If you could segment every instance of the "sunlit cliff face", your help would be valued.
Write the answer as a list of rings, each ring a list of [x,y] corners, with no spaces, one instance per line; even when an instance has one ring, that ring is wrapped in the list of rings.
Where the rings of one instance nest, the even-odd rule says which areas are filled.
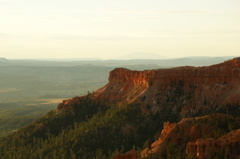
[[[109,73],[109,82],[104,86],[93,93],[93,96],[96,100],[100,100],[109,104],[116,104],[120,105],[124,103],[139,103],[143,112],[148,113],[152,112],[157,113],[157,112],[162,113],[168,110],[168,111],[176,113],[180,115],[179,117],[190,117],[200,112],[206,115],[209,110],[218,110],[225,107],[227,105],[236,104],[240,103],[240,59],[238,58],[219,64],[206,67],[180,67],[168,69],[161,69],[141,71],[133,71],[122,68],[115,69]],[[61,104],[61,107],[67,107],[69,101]]]
[[[199,109],[207,109],[210,107],[220,107],[229,103],[240,103],[240,58],[235,58],[235,59],[227,61],[223,63],[206,67],[187,67],[189,66],[166,69],[161,69],[141,71],[133,71],[122,68],[115,69],[109,73],[109,83],[95,92],[95,97],[102,100],[109,101],[113,103],[118,103],[125,102],[129,103],[134,102],[139,102],[143,105],[149,105],[155,111],[161,111],[164,106],[170,105],[174,110],[178,109],[184,117],[187,114],[196,113]]]

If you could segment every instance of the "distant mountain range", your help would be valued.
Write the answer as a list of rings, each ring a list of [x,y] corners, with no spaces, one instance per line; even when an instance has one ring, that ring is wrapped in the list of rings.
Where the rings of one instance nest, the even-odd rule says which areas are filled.
[[[166,57],[164,56],[152,53],[148,53],[140,52],[138,53],[132,53],[122,56],[115,58],[118,60],[128,60],[143,59],[156,59],[154,60],[159,59],[166,59]]]
[[[6,58],[0,58],[0,62],[4,61],[8,61],[7,60]]]
[[[0,59],[0,65],[4,66],[11,65],[33,66],[69,66],[84,65],[88,64],[89,65],[93,65],[98,66],[96,65],[115,67],[123,67],[132,69],[132,66],[137,66],[141,65],[146,67],[146,69],[152,68],[152,69],[164,67],[165,68],[183,66],[207,66],[223,62],[233,58],[235,58],[231,56],[215,57],[207,57],[203,56],[193,57],[175,58],[169,59],[157,59],[159,58],[147,59],[149,58],[143,56],[142,58],[136,59],[121,60],[119,59],[106,60],[94,59],[65,59],[67,60],[61,59],[42,59],[36,60],[38,59],[30,60],[32,59],[24,60],[25,59],[19,60],[10,60],[3,58]],[[150,66],[152,67],[147,67]]]

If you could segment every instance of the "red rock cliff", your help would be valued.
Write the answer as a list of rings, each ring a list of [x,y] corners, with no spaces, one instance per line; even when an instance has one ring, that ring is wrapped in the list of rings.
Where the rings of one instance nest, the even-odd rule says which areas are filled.
[[[236,58],[220,64],[204,67],[192,67],[186,66],[168,69],[160,69],[144,71],[132,71],[127,69],[121,68],[117,68],[110,72],[109,77],[109,83],[114,84],[131,83],[134,85],[139,85],[148,86],[154,82],[159,82],[162,84],[171,84],[171,82],[182,80],[187,83],[204,84],[213,84],[217,83],[221,84],[234,83],[240,83],[239,79],[240,77],[239,68],[240,70],[240,58]]]
[[[182,117],[189,116],[200,111],[205,112],[210,109],[218,109],[229,104],[240,104],[240,58],[236,58],[220,64],[214,65],[207,67],[189,67],[189,66],[167,69],[160,69],[144,71],[133,71],[122,68],[117,68],[110,72],[109,77],[109,83],[95,92],[95,98],[103,100],[112,103],[123,103],[140,102],[143,110],[148,111],[146,106],[151,107],[151,111],[160,112],[167,107],[173,111],[178,111]]]

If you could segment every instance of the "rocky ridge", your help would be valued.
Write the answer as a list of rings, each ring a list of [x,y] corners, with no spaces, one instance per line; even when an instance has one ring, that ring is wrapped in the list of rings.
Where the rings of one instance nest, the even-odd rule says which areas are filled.
[[[201,112],[206,114],[210,111],[214,110],[218,110],[227,106],[232,106],[240,103],[240,58],[236,58],[220,64],[214,65],[207,67],[193,67],[187,66],[168,69],[161,69],[142,71],[133,71],[122,68],[115,69],[109,73],[109,83],[95,92],[95,98],[103,100],[112,103],[128,103],[137,102],[141,103],[142,109],[147,113],[150,111],[157,112],[161,112],[167,107],[168,111],[171,111],[175,113],[179,113],[181,118],[184,117],[190,117]]]
[[[216,124],[219,123],[223,124],[226,120],[227,116],[220,114],[213,114],[205,116],[194,118],[186,118],[177,123],[173,123],[167,122],[164,123],[164,127],[159,136],[158,140],[152,143],[150,149],[148,148],[141,152],[141,158],[156,158],[165,152],[169,145],[176,145],[176,143],[178,147],[183,147],[188,157],[197,158],[210,158],[220,152],[222,153],[221,156],[227,155],[231,158],[234,158],[240,155],[238,151],[240,142],[240,129],[234,130],[216,139],[215,136],[219,136],[221,133],[217,134],[220,130]],[[227,148],[231,148],[231,152],[226,153]],[[202,139],[204,133],[205,139]]]
[[[193,156],[197,158],[210,158],[216,154],[216,153],[221,152],[225,149],[229,149],[231,148],[232,153],[226,154],[224,156],[229,155],[230,158],[239,158],[240,156],[239,152],[238,154],[240,139],[240,129],[238,129],[233,131],[232,131],[225,135],[217,139],[210,138],[208,139],[199,139],[195,142],[189,142],[186,147],[186,154]]]

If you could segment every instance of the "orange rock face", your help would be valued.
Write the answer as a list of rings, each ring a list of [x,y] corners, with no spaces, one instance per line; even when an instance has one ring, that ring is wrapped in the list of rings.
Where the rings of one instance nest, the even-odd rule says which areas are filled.
[[[240,147],[240,129],[235,130],[230,132],[223,136],[217,139],[212,138],[218,129],[215,125],[216,121],[225,121],[225,115],[219,114],[213,114],[215,115],[210,115],[194,118],[186,118],[177,123],[170,124],[169,122],[164,122],[164,127],[159,136],[158,140],[151,144],[151,149],[146,149],[141,152],[141,158],[149,158],[154,159],[161,155],[165,151],[166,153],[166,148],[170,145],[176,145],[179,147],[186,147],[185,151],[188,156],[192,156],[189,158],[197,158],[201,159],[206,158],[210,158],[219,154],[222,158],[226,154],[225,150],[230,147],[231,151],[228,152],[231,159],[239,155],[240,155],[239,149]],[[206,139],[200,139],[204,136],[210,137]]]
[[[121,105],[136,102],[140,104],[141,109],[144,113],[157,112],[162,112],[167,111],[175,114],[179,114],[179,118],[190,117],[198,113],[203,114],[207,114],[210,110],[221,109],[227,106],[232,106],[239,107],[240,103],[240,58],[236,58],[220,64],[207,67],[180,67],[168,69],[161,69],[142,71],[133,71],[122,68],[115,69],[109,73],[109,82],[104,86],[96,91],[92,96],[97,100],[103,101],[109,104],[116,104]],[[77,97],[64,101],[58,106],[58,110],[67,110],[74,111],[72,106],[77,99],[82,97]]]
[[[95,92],[95,98],[111,103],[119,103],[117,104],[126,103],[139,102],[146,113],[150,111],[145,107],[150,107],[151,111],[156,112],[161,112],[168,107],[172,112],[180,114],[180,117],[190,117],[194,114],[199,113],[200,111],[206,114],[210,110],[218,109],[230,104],[239,105],[240,103],[240,58],[236,58],[224,63],[207,67],[182,67],[167,69],[162,69],[143,71],[132,71],[122,68],[117,68],[110,72],[109,77],[109,83]]]

